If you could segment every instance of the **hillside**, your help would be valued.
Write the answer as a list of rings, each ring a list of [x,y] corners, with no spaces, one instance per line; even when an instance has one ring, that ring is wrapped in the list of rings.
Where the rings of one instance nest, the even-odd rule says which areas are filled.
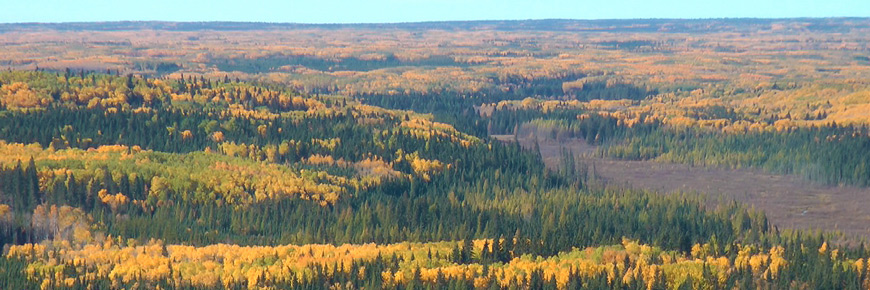
[[[511,263],[507,268],[541,269],[540,282],[522,280],[515,283],[573,283],[595,288],[593,280],[584,280],[614,269],[652,272],[642,279],[624,278],[625,285],[683,285],[688,273],[652,265],[660,263],[699,263],[677,257],[698,247],[723,247],[719,253],[763,253],[780,250],[769,244],[771,239],[819,247],[823,239],[781,234],[769,228],[765,215],[734,205],[706,212],[700,200],[686,196],[662,196],[647,192],[587,186],[578,172],[549,172],[535,153],[459,132],[450,125],[429,121],[427,115],[376,108],[341,97],[309,96],[254,84],[189,78],[175,80],[96,74],[77,75],[45,72],[0,72],[4,81],[2,150],[3,243],[24,244],[10,248],[4,261],[10,270],[22,266],[27,276],[6,272],[10,285],[41,284],[45,287],[76,287],[80,285],[186,285],[190,287],[217,287],[216,280],[255,288],[321,281],[349,282],[332,270],[317,268],[331,264],[322,259],[284,270],[297,276],[289,281],[265,274],[260,266],[234,270],[248,278],[201,277],[187,267],[208,267],[210,262],[193,260],[189,266],[173,258],[161,265],[178,248],[139,258],[153,260],[154,275],[98,260],[76,256],[75,251],[94,253],[91,247],[102,247],[108,256],[140,253],[134,245],[189,244],[192,251],[207,251],[218,243],[253,245],[429,242],[494,238],[520,247],[457,246],[460,258],[415,266],[381,266],[385,273],[444,271],[445,279],[510,286],[513,282],[492,263]],[[667,259],[618,265],[602,261],[576,263],[598,265],[588,270],[554,276],[546,261],[522,267],[524,258],[571,254],[573,248],[620,243],[625,237],[674,251]],[[763,279],[742,269],[737,260],[716,270],[726,284],[739,279]],[[385,251],[379,258],[341,258],[358,266],[388,262]],[[843,256],[821,255],[852,266],[864,252]],[[393,277],[379,282],[404,287],[416,280]],[[471,276],[451,276],[452,267],[479,269]],[[360,277],[360,282],[384,279],[382,274]],[[421,277],[419,283],[448,283]],[[791,254],[806,255],[803,249]]]
[[[626,186],[598,174],[656,175],[652,166],[733,173],[693,175],[719,179],[706,184],[741,183],[728,178],[750,174],[810,183],[819,188],[842,186],[862,190],[870,185],[870,133],[868,129],[867,18],[783,19],[588,21],[499,21],[356,25],[144,22],[0,25],[0,65],[10,68],[0,73],[0,281],[2,289],[445,289],[864,289],[870,284],[866,238],[850,219],[845,233],[814,227],[835,222],[791,224],[776,211],[769,220],[759,199],[717,198],[717,191],[671,192],[672,186]],[[631,169],[595,168],[596,159],[635,165]],[[570,149],[582,141],[582,155]],[[659,183],[686,181],[672,177]]]

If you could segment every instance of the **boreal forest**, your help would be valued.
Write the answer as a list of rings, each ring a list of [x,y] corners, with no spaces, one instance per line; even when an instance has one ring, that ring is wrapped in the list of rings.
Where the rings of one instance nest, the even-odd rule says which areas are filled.
[[[324,25],[215,22],[208,23],[128,22],[0,25],[0,289],[834,289],[870,289],[870,124],[870,18],[820,18],[814,19],[638,20],[543,20]]]

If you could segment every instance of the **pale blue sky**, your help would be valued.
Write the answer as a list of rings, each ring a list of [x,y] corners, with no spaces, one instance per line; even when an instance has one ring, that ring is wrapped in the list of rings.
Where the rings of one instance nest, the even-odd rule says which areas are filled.
[[[512,0],[278,0],[214,0],[210,1],[200,0],[0,0],[0,22],[63,22],[86,21],[152,20],[175,21],[240,21],[318,23],[359,23],[464,20],[527,19],[561,18],[572,19],[676,18],[723,18],[746,17],[769,18],[798,17],[870,17],[870,0],[711,0],[599,0],[595,1],[579,0],[530,0],[526,1]]]

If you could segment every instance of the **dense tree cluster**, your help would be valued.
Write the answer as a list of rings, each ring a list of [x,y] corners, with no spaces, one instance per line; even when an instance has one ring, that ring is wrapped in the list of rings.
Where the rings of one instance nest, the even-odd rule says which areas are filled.
[[[491,134],[515,134],[522,137],[529,137],[562,141],[569,139],[582,139],[587,143],[601,146],[597,152],[604,156],[633,160],[651,160],[734,169],[753,168],[780,174],[795,174],[816,182],[833,185],[844,184],[866,187],[870,184],[870,153],[870,130],[864,125],[838,125],[834,123],[808,127],[786,126],[736,132],[706,128],[668,124],[654,118],[638,117],[646,122],[631,123],[623,118],[576,108],[570,109],[558,108],[547,111],[538,106],[528,108],[495,110],[480,121],[487,123]]]
[[[7,288],[119,288],[142,287],[167,289],[356,288],[363,287],[401,289],[435,288],[554,289],[795,288],[853,288],[867,284],[867,249],[828,246],[826,236],[782,232],[770,227],[765,214],[731,203],[709,210],[698,197],[593,185],[576,162],[557,171],[546,170],[539,154],[486,138],[486,132],[516,132],[528,122],[549,132],[604,145],[606,152],[630,152],[636,138],[653,154],[625,158],[663,158],[680,151],[708,150],[689,141],[755,151],[754,143],[804,150],[859,147],[863,130],[842,127],[737,135],[732,140],[706,131],[677,131],[656,122],[629,125],[617,118],[551,103],[522,101],[540,110],[497,110],[491,114],[438,112],[435,118],[410,111],[388,110],[335,96],[308,96],[266,85],[200,78],[160,79],[99,74],[0,72],[0,82],[21,84],[45,101],[29,106],[8,105],[0,114],[0,242],[11,246],[0,260],[0,277]],[[88,91],[112,91],[94,96],[99,101],[79,101],[72,96]],[[455,126],[440,122],[446,116],[467,120]],[[745,166],[763,166],[780,158],[772,154],[764,162]],[[826,164],[846,168],[847,160],[837,159]],[[819,172],[846,175],[824,166]],[[793,165],[816,159],[794,158]]]

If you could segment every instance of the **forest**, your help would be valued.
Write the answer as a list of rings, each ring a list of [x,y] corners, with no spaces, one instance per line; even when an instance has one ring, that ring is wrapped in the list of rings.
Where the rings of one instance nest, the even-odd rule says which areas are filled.
[[[337,26],[224,23],[127,23],[0,26],[0,67],[0,126],[0,289],[835,289],[870,289],[870,252],[865,238],[837,232],[784,227],[767,216],[764,207],[692,192],[667,192],[611,182],[597,177],[594,160],[623,160],[686,164],[690,170],[717,168],[796,177],[821,186],[867,188],[870,184],[870,131],[865,110],[870,103],[866,64],[867,19],[814,19],[810,20],[606,21],[488,22]],[[583,155],[561,147],[558,167],[548,166],[542,142],[581,143],[593,149]],[[772,30],[777,37],[751,31]]]

